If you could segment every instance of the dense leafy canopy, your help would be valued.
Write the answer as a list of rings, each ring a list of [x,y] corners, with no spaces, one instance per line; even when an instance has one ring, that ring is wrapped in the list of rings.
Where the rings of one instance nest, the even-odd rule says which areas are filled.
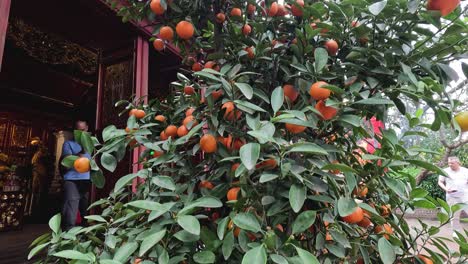
[[[271,1],[262,4],[254,1],[224,1],[155,0],[150,1],[131,1],[119,11],[125,20],[160,21],[155,30],[155,47],[165,53],[160,45],[177,45],[181,50],[185,63],[172,87],[173,93],[163,102],[152,100],[146,105],[142,100],[117,102],[119,108],[144,110],[144,116],[130,115],[126,129],[109,126],[103,132],[101,141],[84,133],[79,135],[80,142],[95,153],[104,169],[113,171],[128,148],[140,148],[142,169],[135,173],[121,177],[109,197],[95,202],[92,207],[101,209],[103,213],[87,217],[93,224],[86,228],[78,227],[66,232],[61,232],[59,217],[51,219],[52,234],[37,240],[31,255],[44,248],[48,249],[47,263],[75,262],[122,263],[392,263],[415,263],[415,256],[422,253],[437,263],[443,263],[455,254],[437,234],[440,229],[422,224],[420,228],[411,230],[404,218],[393,209],[404,211],[418,207],[440,209],[439,218],[443,226],[458,207],[449,207],[444,201],[431,198],[413,182],[407,182],[388,176],[412,165],[442,173],[439,168],[420,159],[421,147],[405,148],[396,132],[390,129],[374,130],[368,125],[372,116],[382,121],[389,107],[397,107],[402,113],[406,112],[400,98],[426,102],[437,113],[433,124],[414,124],[438,130],[441,125],[452,123],[451,104],[444,95],[445,87],[456,75],[448,64],[466,52],[468,28],[462,20],[460,7],[442,18],[439,11],[426,11],[426,1],[383,0],[305,1],[287,1],[287,6]],[[95,184],[103,185],[103,174],[93,160],[91,166]],[[137,177],[144,179],[134,194],[127,186]],[[468,243],[458,240],[459,252],[468,253]],[[190,39],[191,27],[179,21],[188,21],[196,30]],[[436,253],[426,247],[429,242],[439,249]],[[373,144],[370,152],[362,142]],[[325,85],[310,86],[323,80]],[[200,140],[204,134],[214,135]],[[466,254],[459,261],[466,261]]]

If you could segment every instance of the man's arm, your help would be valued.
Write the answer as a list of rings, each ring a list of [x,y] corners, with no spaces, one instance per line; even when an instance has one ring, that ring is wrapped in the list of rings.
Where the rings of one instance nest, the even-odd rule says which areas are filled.
[[[439,176],[438,183],[438,184],[441,188],[443,190],[446,192],[448,192],[445,184],[445,177],[443,176]]]

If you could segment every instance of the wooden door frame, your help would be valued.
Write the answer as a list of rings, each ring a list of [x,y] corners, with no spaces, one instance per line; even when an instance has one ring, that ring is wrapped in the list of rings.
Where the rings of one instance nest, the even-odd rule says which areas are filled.
[[[8,25],[9,14],[10,12],[11,0],[0,0],[0,70],[1,72],[2,60],[4,51],[6,36]]]

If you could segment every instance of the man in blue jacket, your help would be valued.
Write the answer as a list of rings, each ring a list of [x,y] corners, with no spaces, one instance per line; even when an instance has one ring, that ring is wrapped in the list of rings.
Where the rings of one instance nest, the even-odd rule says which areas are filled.
[[[78,209],[82,218],[86,215],[88,204],[88,196],[91,183],[90,180],[90,172],[82,173],[77,172],[73,167],[68,169],[64,175],[64,204],[62,212],[64,229],[67,230],[75,226]],[[91,158],[90,154],[85,152],[85,151],[80,144],[73,140],[68,140],[64,142],[62,149],[62,159],[70,155]],[[88,123],[80,120],[75,122],[75,130],[88,131]]]

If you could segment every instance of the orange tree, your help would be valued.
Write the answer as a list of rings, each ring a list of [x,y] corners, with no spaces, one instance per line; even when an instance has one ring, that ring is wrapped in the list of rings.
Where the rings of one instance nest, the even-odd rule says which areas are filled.
[[[154,0],[150,1],[131,1],[118,11],[125,19],[159,21],[153,40],[157,50],[163,52],[169,42],[180,47],[185,59],[177,80],[172,85],[173,93],[163,102],[122,101],[116,104],[130,113],[126,130],[109,125],[98,139],[77,131],[76,137],[94,156],[90,163],[94,183],[99,186],[105,184],[96,158],[105,170],[113,171],[128,148],[144,147],[140,160],[143,169],[119,179],[109,197],[95,202],[91,207],[100,209],[100,214],[87,216],[92,225],[61,231],[59,214],[49,221],[52,231],[34,241],[30,257],[43,249],[47,249],[46,263],[302,263],[444,263],[454,256],[462,263],[466,261],[467,243],[463,238],[457,239],[458,250],[448,249],[446,238],[438,236],[439,227],[445,225],[459,206],[448,206],[444,201],[430,197],[413,182],[393,179],[387,174],[397,173],[408,165],[421,167],[443,174],[439,168],[419,159],[422,148],[404,148],[396,132],[390,129],[375,134],[363,124],[374,115],[382,121],[388,108],[395,106],[406,115],[401,97],[426,102],[436,112],[433,124],[415,124],[438,130],[441,124],[452,124],[451,103],[444,94],[444,88],[454,75],[448,63],[467,50],[467,26],[462,22],[459,1],[383,1],[355,0],[333,1],[288,1],[283,5],[273,1]],[[410,227],[400,213],[418,207],[439,209],[440,226]],[[381,146],[371,155],[357,141],[370,137]],[[127,186],[138,177],[144,179],[134,193]],[[63,164],[71,166],[76,157],[68,157]],[[402,136],[424,135],[411,131]]]

